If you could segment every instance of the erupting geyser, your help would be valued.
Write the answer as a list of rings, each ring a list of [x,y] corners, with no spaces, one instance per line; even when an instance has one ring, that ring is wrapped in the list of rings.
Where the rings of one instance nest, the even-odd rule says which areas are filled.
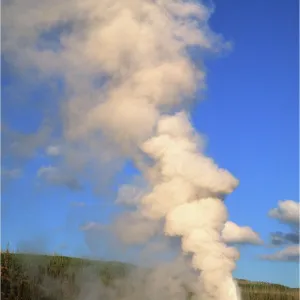
[[[108,161],[111,153],[99,141],[99,137],[123,155],[135,161],[149,184],[149,192],[136,201],[137,210],[145,219],[165,221],[164,232],[166,236],[180,236],[182,240],[182,251],[193,255],[192,262],[194,268],[200,271],[199,284],[201,291],[199,298],[207,300],[234,300],[239,297],[231,274],[238,256],[238,251],[222,242],[221,233],[228,216],[223,198],[236,188],[238,181],[227,171],[219,168],[212,160],[204,155],[202,148],[203,142],[193,129],[186,110],[185,101],[194,97],[195,93],[205,86],[205,71],[194,65],[188,54],[189,46],[198,47],[200,56],[203,51],[221,51],[224,44],[219,36],[212,33],[207,23],[212,11],[198,1],[176,0],[47,0],[16,0],[5,3],[6,15],[11,16],[4,23],[3,51],[18,57],[15,63],[32,64],[46,76],[60,76],[67,88],[67,100],[63,108],[64,140],[67,149],[72,149],[72,145],[87,145],[93,160],[103,158]],[[60,32],[59,42],[45,41],[45,35]]]
[[[235,285],[231,274],[235,266],[235,260],[240,256],[236,249],[228,246],[222,242],[221,233],[227,218],[227,212],[222,198],[218,198],[214,195],[224,195],[230,193],[237,185],[237,180],[226,171],[218,168],[213,162],[198,151],[199,138],[191,126],[185,113],[181,112],[172,116],[162,116],[158,123],[156,135],[145,142],[142,147],[143,151],[155,161],[156,177],[151,192],[141,199],[142,213],[149,218],[165,218],[165,235],[182,236],[182,251],[193,254],[193,267],[201,272],[200,278],[201,292],[206,295],[206,299],[215,299],[230,300],[234,299],[233,294],[238,298]]]

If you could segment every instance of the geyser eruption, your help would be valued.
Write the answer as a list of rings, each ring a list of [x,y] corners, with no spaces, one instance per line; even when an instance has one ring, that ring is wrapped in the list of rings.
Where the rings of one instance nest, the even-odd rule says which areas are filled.
[[[201,299],[234,300],[239,297],[231,274],[239,252],[222,242],[221,233],[227,218],[227,213],[223,198],[234,190],[238,182],[229,172],[218,167],[212,160],[203,154],[203,142],[193,129],[187,114],[185,103],[192,100],[196,91],[204,87],[205,71],[193,64],[188,55],[188,46],[198,47],[199,55],[204,51],[216,52],[223,49],[222,39],[210,31],[207,22],[211,13],[210,9],[195,1],[179,0],[52,0],[15,0],[4,3],[5,16],[9,16],[3,23],[4,30],[3,51],[19,58],[13,62],[24,66],[28,63],[32,64],[45,76],[59,75],[64,80],[67,90],[67,102],[63,104],[64,141],[67,149],[84,144],[93,149],[87,153],[90,160],[100,159],[103,147],[102,141],[107,141],[124,156],[134,160],[149,183],[150,192],[142,196],[136,205],[139,213],[148,220],[165,220],[164,235],[182,237],[182,251],[193,255],[192,262],[194,268],[200,272]],[[59,43],[45,41],[45,34],[59,32]],[[105,160],[111,158],[107,150]],[[85,154],[81,151],[80,162]]]
[[[145,153],[152,158],[155,163],[154,168],[158,170],[156,179],[149,194],[145,195],[141,200],[141,212],[145,217],[155,219],[165,217],[165,225],[164,229],[166,235],[182,237],[182,251],[193,254],[192,264],[195,269],[201,272],[200,278],[201,292],[206,295],[206,299],[213,299],[232,300],[238,297],[231,273],[235,267],[235,261],[239,255],[236,249],[228,246],[222,242],[221,233],[227,218],[227,211],[221,196],[219,199],[216,195],[223,195],[231,193],[237,185],[237,180],[226,171],[218,168],[213,161],[198,151],[198,144],[199,138],[191,126],[185,113],[181,112],[171,116],[162,116],[158,122],[156,134],[144,143],[142,148]]]

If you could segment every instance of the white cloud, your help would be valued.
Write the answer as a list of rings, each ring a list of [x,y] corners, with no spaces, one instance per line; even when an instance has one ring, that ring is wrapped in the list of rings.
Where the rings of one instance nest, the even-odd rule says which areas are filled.
[[[263,243],[261,239],[258,234],[258,233],[254,232],[250,227],[246,226],[241,227],[234,223],[230,221],[226,222],[226,223],[224,228],[222,234],[223,241],[227,243],[237,244],[251,244],[258,245]]]
[[[50,156],[57,156],[61,154],[61,150],[59,146],[53,145],[51,145],[47,147],[46,150],[46,154]]]
[[[300,247],[299,245],[291,245],[293,246],[289,246],[281,250],[269,255],[265,255],[261,258],[268,260],[283,261],[299,261]]]
[[[284,223],[291,224],[299,224],[299,216],[300,206],[299,202],[298,202],[291,200],[285,200],[283,201],[279,201],[278,203],[278,207],[274,208],[269,211],[269,216],[273,218],[275,218]]]

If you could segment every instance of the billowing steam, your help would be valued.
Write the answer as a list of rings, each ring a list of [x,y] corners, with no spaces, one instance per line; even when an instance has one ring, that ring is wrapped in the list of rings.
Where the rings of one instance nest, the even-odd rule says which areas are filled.
[[[239,256],[237,250],[223,243],[221,236],[228,215],[222,199],[236,188],[238,181],[227,171],[219,168],[212,160],[203,154],[201,137],[193,130],[186,108],[198,88],[204,88],[205,72],[194,65],[187,55],[188,46],[198,47],[199,54],[204,51],[218,52],[223,46],[221,40],[209,30],[207,23],[211,9],[193,1],[175,0],[83,0],[52,1],[19,0],[10,2],[3,7],[10,19],[5,21],[4,50],[17,55],[19,64],[32,63],[45,75],[62,75],[67,88],[68,101],[64,105],[64,135],[67,143],[87,143],[91,146],[98,144],[93,142],[99,137],[106,140],[123,154],[133,160],[148,182],[149,190],[133,201],[141,217],[150,220],[165,220],[164,235],[182,237],[182,252],[193,254],[192,263],[194,268],[200,272],[199,283],[201,290],[201,299],[228,300],[238,299],[238,293],[231,274],[235,266],[235,261]],[[60,31],[59,44],[47,43],[43,40],[43,34],[55,30]],[[99,156],[103,149],[95,149]]]
[[[233,283],[231,273],[235,267],[235,261],[239,255],[235,248],[228,247],[222,242],[221,233],[227,218],[227,211],[221,196],[232,192],[237,185],[237,180],[226,171],[218,168],[211,159],[198,152],[197,142],[199,138],[191,127],[186,115],[182,112],[171,116],[162,116],[158,122],[156,134],[142,145],[143,151],[155,161],[155,167],[157,171],[157,177],[150,193],[144,196],[141,201],[142,214],[149,218],[165,218],[165,235],[182,236],[182,250],[187,253],[193,253],[192,263],[194,268],[201,271],[202,293],[206,294],[208,299],[234,299],[232,294]]]

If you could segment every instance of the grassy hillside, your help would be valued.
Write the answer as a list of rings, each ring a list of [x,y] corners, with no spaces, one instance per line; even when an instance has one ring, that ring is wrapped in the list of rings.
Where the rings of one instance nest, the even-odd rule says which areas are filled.
[[[126,279],[130,272],[135,266],[114,262],[105,262],[59,256],[34,255],[26,254],[16,254],[6,251],[1,253],[1,299],[6,300],[71,300],[86,299],[82,295],[82,282],[94,282],[99,288],[106,289],[109,287],[111,292],[115,288],[114,283],[122,278]],[[256,282],[251,282],[244,280],[238,280],[239,286],[241,287],[243,300],[294,300],[299,299],[299,290],[286,287],[281,285]],[[110,293],[110,299],[122,300],[122,291],[118,290],[113,298]],[[106,297],[99,297],[99,293],[90,300],[103,299]],[[187,300],[192,295],[187,292]]]

